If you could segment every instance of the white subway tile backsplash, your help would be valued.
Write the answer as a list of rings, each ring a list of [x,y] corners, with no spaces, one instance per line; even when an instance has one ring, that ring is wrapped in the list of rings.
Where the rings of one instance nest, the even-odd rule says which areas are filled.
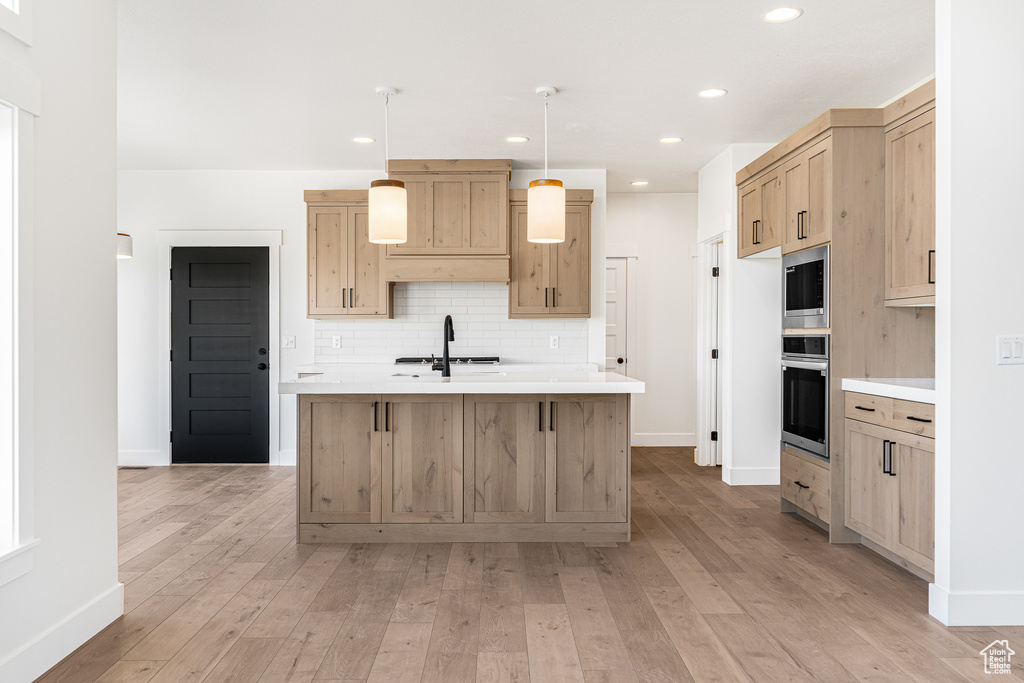
[[[360,361],[373,362],[387,361],[400,356],[427,356],[441,353],[443,319],[447,313],[454,317],[456,340],[450,344],[452,355],[500,355],[504,361],[570,363],[587,362],[587,320],[508,320],[508,287],[501,283],[398,283],[395,289],[395,319],[385,321],[315,321],[314,358],[316,363]],[[548,349],[550,335],[559,336],[559,349]],[[333,335],[342,336],[342,349],[331,348]]]

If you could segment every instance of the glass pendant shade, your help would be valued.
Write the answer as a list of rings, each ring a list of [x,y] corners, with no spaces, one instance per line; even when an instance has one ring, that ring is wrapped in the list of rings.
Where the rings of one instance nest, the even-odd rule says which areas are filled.
[[[376,180],[371,182],[368,197],[369,212],[368,222],[369,242],[376,244],[401,244],[407,242],[407,193],[403,182],[395,180]]]
[[[116,242],[117,249],[116,253],[118,259],[129,259],[133,257],[133,243],[132,238],[130,235],[122,233],[117,233]]]
[[[527,197],[527,241],[535,243],[562,243],[565,238],[565,191],[562,181],[551,179],[541,179],[530,182]]]

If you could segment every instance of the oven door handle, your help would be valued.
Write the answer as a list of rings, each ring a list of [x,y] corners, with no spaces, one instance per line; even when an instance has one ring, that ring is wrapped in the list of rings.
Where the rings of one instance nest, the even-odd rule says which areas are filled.
[[[783,368],[790,368],[788,367],[810,370],[815,370],[825,372],[828,370],[828,361],[802,361],[783,359],[781,363]]]

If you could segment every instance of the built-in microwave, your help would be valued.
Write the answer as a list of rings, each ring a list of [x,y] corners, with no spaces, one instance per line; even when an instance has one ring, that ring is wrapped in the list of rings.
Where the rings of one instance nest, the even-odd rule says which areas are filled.
[[[784,279],[783,284],[783,328],[829,328],[829,245],[783,256]]]

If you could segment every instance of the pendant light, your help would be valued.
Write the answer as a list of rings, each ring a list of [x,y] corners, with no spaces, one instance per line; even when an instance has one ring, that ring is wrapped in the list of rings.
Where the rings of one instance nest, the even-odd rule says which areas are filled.
[[[399,244],[407,242],[407,193],[403,182],[391,179],[371,181],[368,197],[368,224],[369,242],[376,244]],[[397,90],[389,87],[377,87],[376,93],[385,97],[385,160],[384,164],[385,176],[388,172],[388,110],[389,98],[397,94]]]
[[[133,243],[132,238],[129,234],[121,233],[117,233],[116,242],[116,254],[118,259],[129,259],[133,257]]]
[[[562,181],[548,178],[548,127],[547,120],[548,98],[557,93],[556,87],[542,86],[537,88],[536,93],[544,97],[545,178],[531,181],[529,185],[527,200],[527,241],[535,243],[562,243],[565,238],[565,191]]]

